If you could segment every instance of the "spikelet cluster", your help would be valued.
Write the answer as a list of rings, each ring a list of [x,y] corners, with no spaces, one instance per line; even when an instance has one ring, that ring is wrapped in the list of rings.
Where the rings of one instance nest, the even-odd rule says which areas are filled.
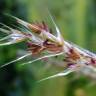
[[[18,43],[25,41],[26,43],[27,49],[27,53],[24,55],[16,59],[1,66],[0,66],[1,68],[13,63],[14,63],[29,56],[38,55],[44,53],[42,52],[47,52],[48,54],[35,59],[36,60],[29,61],[22,64],[20,65],[30,64],[38,60],[43,60],[41,59],[53,57],[59,55],[57,56],[64,54],[64,59],[63,63],[66,64],[67,64],[67,68],[61,72],[57,74],[41,80],[39,81],[44,81],[44,80],[60,76],[64,76],[72,72],[79,71],[83,72],[86,76],[86,72],[88,73],[87,75],[90,75],[91,73],[96,71],[96,54],[95,54],[78,46],[65,40],[64,39],[61,34],[59,29],[55,23],[51,15],[51,18],[56,30],[55,30],[56,35],[53,35],[52,32],[52,28],[49,28],[47,24],[44,23],[46,22],[34,23],[29,23],[22,20],[16,17],[11,17],[16,20],[17,24],[18,23],[25,27],[23,28],[29,29],[26,31],[24,31],[12,28],[6,25],[2,24],[1,25],[5,26],[2,28],[0,28],[0,32],[1,31],[9,35],[1,39],[0,40],[0,46],[5,46]],[[93,71],[90,71],[91,70]]]

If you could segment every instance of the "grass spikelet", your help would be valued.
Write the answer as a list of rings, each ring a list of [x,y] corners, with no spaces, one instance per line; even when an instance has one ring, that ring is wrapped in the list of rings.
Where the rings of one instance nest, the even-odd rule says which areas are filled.
[[[14,44],[25,41],[25,46],[27,46],[28,54],[27,54],[12,61],[1,66],[0,68],[2,68],[8,66],[9,64],[16,63],[16,62],[21,60],[27,57],[28,56],[32,56],[36,55],[39,56],[41,54],[41,57],[39,57],[33,60],[31,60],[25,63],[24,63],[20,65],[30,64],[42,59],[47,58],[58,56],[64,54],[64,61],[62,62],[66,63],[67,67],[66,71],[65,69],[64,71],[52,76],[50,76],[39,81],[40,82],[49,79],[62,76],[65,76],[74,71],[77,71],[76,69],[77,68],[81,69],[79,70],[78,71],[86,72],[84,71],[85,69],[83,68],[88,68],[92,70],[96,70],[96,54],[89,51],[85,49],[81,48],[78,46],[65,40],[62,36],[58,27],[54,21],[53,18],[50,13],[49,13],[51,20],[55,27],[56,35],[53,35],[50,30],[50,29],[46,23],[45,22],[35,23],[30,23],[13,16],[11,16],[12,18],[16,20],[16,22],[22,25],[25,29],[27,28],[27,30],[24,30],[21,26],[21,28],[17,29],[12,28],[4,24],[0,23],[0,25],[5,26],[2,28],[0,28],[0,32],[1,31],[9,35],[0,39],[0,46],[2,46]],[[42,55],[44,53],[49,53],[46,55]],[[22,28],[23,30],[21,30]]]

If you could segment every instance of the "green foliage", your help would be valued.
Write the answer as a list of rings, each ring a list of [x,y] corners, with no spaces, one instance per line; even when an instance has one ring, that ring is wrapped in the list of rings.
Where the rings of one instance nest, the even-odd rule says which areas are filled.
[[[94,52],[96,51],[96,19],[95,21],[96,13],[95,9],[96,5],[95,0],[54,0],[56,1],[48,0],[0,0],[0,14],[3,13],[8,13],[14,15],[30,22],[33,21],[38,21],[44,20],[48,18],[48,15],[46,11],[47,7],[51,12],[52,14],[55,18],[55,20],[61,31],[64,38],[90,50]],[[56,73],[59,68],[54,68],[54,64],[48,69],[47,70],[46,65],[41,62],[36,62],[35,64],[26,66],[22,68],[17,66],[23,61],[17,64],[13,64],[2,69],[0,69],[0,96],[95,96],[96,94],[96,90],[95,92],[96,87],[95,85],[88,87],[92,81],[87,77],[79,77],[79,79],[74,79],[73,76],[75,74],[72,74],[68,77],[62,77],[49,80],[37,84],[36,81],[43,77],[49,76],[50,75]],[[13,45],[14,46],[9,46],[1,48],[0,46],[0,65],[12,60],[12,59],[16,58],[17,52],[17,46]],[[10,22],[10,20],[2,15],[0,15],[0,22],[11,25],[14,22]],[[24,44],[20,44],[22,45],[21,48]],[[80,93],[82,94],[84,95],[80,95]]]

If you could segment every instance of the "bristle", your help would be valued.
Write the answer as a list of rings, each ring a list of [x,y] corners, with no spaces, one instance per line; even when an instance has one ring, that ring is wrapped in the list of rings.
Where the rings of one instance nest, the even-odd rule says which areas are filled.
[[[35,62],[39,60],[41,60],[45,58],[55,57],[56,56],[64,54],[63,53],[62,51],[61,53],[55,54],[46,55],[38,58],[31,61],[29,61],[25,63],[21,64],[21,66],[34,63]]]
[[[64,44],[63,39],[63,38],[60,31],[53,18],[49,10],[48,11],[49,15],[55,27],[57,34],[57,38],[61,46],[62,45]]]
[[[10,30],[11,30],[13,29],[5,24],[1,23],[0,24],[1,25]]]
[[[11,36],[12,35],[7,35],[9,36],[3,37],[1,40],[0,38],[0,42],[6,40],[8,40]]]
[[[0,28],[0,31],[4,33],[8,34],[12,33],[10,31],[3,28]]]
[[[16,20],[17,22],[18,23],[26,27],[27,27],[28,23],[14,16],[9,14],[4,14]]]
[[[67,69],[62,72],[56,74],[42,79],[36,82],[39,83],[46,80],[58,77],[65,76],[71,73],[72,72],[74,71],[70,69]]]
[[[2,68],[11,64],[21,60],[24,59],[24,58],[32,55],[32,53],[29,53],[16,59],[3,65],[1,66],[0,67],[1,68]]]

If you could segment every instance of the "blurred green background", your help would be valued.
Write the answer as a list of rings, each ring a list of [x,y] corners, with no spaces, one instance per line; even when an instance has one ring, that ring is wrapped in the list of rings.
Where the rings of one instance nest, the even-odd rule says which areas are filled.
[[[5,17],[1,14],[6,13],[8,13],[30,22],[36,21],[40,21],[45,20],[46,17],[47,19],[48,14],[46,14],[46,8],[49,8],[50,11],[54,17],[57,25],[58,25],[65,39],[73,42],[81,46],[94,52],[96,52],[96,0],[0,0],[0,22],[2,22],[9,25],[16,24],[12,22],[11,22],[10,18]],[[91,79],[85,76],[81,76],[77,78],[73,76],[76,74],[72,74],[65,77],[56,78],[39,83],[36,83],[36,81],[47,76],[54,74],[57,70],[59,68],[54,68],[54,65],[49,68],[48,69],[44,67],[44,62],[40,61],[32,65],[30,65],[23,67],[18,67],[18,64],[23,63],[21,62],[9,65],[4,68],[0,69],[0,96],[96,96],[96,87],[95,80],[91,80]],[[21,44],[14,45],[5,47],[0,47],[0,65],[1,65],[12,60],[16,58],[17,56],[18,49],[23,47],[21,42]],[[93,85],[90,84],[93,83]]]

